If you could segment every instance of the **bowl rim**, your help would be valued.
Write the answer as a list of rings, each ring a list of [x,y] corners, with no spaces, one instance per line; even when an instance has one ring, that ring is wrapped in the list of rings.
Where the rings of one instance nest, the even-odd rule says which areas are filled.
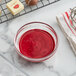
[[[48,24],[43,22],[41,22],[37,21],[39,22],[35,21],[33,22],[31,22],[27,23],[18,29],[17,33],[15,35],[14,39],[14,43],[16,50],[16,51],[20,56],[26,60],[34,62],[40,62],[46,60],[54,55],[58,46],[58,38],[57,34],[53,28]],[[32,24],[35,23],[43,24],[49,27],[49,28],[54,34],[56,38],[56,42],[55,47],[53,51],[53,52],[46,56],[41,58],[30,58],[26,56],[25,56],[21,53],[19,51],[16,46],[16,39],[19,33],[20,33],[20,29],[24,27],[30,25],[28,24]]]

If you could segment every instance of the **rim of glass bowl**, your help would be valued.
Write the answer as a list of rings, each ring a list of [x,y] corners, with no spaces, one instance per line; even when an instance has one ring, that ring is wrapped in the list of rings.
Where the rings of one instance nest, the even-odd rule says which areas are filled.
[[[57,34],[53,28],[49,25],[43,22],[39,22],[35,21],[37,22],[30,22],[26,24],[19,28],[19,29],[16,34],[14,38],[14,44],[17,52],[20,56],[29,61],[36,62],[38,62],[46,60],[54,55],[54,53],[55,53],[58,46],[58,38]],[[49,54],[49,55],[42,58],[30,58],[26,56],[24,56],[21,52],[20,54],[20,50],[17,49],[16,45],[16,41],[17,37],[20,32],[20,31],[24,30],[22,28],[29,25],[30,24],[35,24],[33,23],[37,23],[45,25],[49,27],[48,29],[50,29],[54,34],[56,38],[56,42],[55,47],[52,53]]]

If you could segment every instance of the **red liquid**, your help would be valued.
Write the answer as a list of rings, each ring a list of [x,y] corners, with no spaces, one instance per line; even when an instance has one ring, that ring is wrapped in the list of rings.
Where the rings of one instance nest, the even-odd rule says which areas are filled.
[[[29,57],[30,58],[41,58],[47,56],[51,53],[52,53],[55,47],[55,43],[53,38],[52,35],[51,35],[47,32],[43,30],[37,29],[33,29],[31,30],[30,30],[24,33],[21,37],[19,43],[20,52],[25,56]]]

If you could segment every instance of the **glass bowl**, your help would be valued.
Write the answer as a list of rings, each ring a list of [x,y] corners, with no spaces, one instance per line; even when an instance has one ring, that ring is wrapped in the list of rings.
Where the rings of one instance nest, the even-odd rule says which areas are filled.
[[[14,39],[14,44],[16,48],[17,53],[22,57],[27,60],[33,62],[41,62],[45,60],[46,60],[54,55],[56,51],[58,43],[58,37],[56,33],[53,28],[49,25],[45,23],[41,22],[31,22],[29,23],[28,23],[24,25],[18,30]],[[19,47],[19,43],[20,37],[27,31],[32,29],[40,29],[46,31],[50,34],[51,34],[54,39],[55,45],[55,47],[52,53],[51,53],[47,56],[40,58],[30,58],[26,56],[23,55],[20,51]],[[49,46],[50,46],[50,45],[49,44]]]

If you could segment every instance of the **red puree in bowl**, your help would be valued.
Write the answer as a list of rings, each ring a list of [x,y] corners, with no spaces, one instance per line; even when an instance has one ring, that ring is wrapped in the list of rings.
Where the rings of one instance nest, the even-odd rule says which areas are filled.
[[[31,30],[30,30],[24,33],[21,37],[19,43],[19,47],[20,51],[23,55],[28,57],[31,58],[41,58],[47,56],[51,53],[52,53],[55,47],[55,42],[52,36],[53,35],[49,35],[51,34],[43,30],[39,29],[33,29]]]

